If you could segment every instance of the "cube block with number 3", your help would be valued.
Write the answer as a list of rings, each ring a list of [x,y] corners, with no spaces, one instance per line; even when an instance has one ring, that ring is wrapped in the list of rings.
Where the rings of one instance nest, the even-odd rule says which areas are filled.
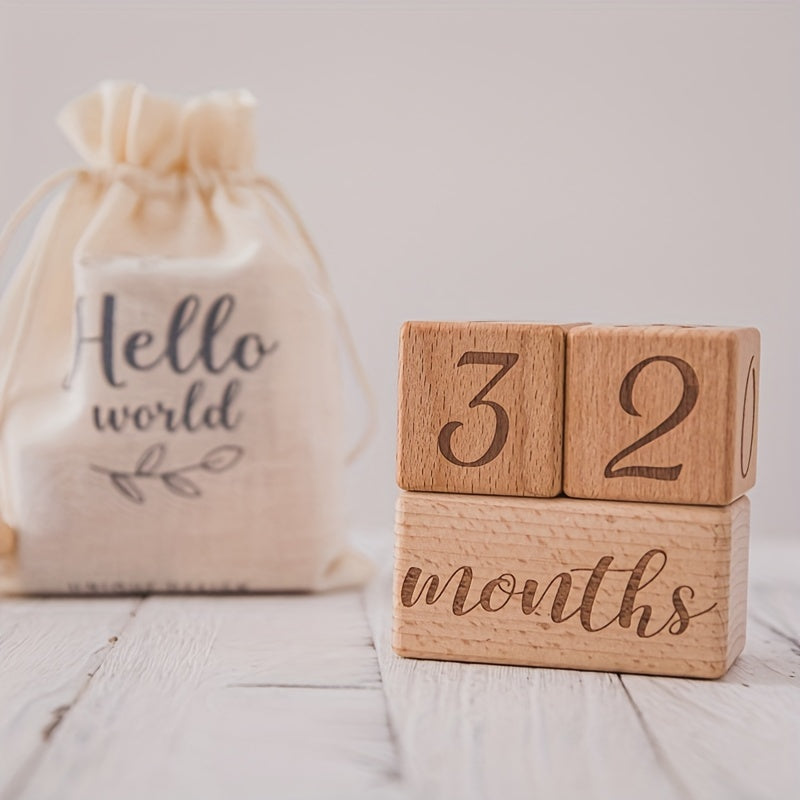
[[[408,322],[402,327],[400,345],[398,413],[398,484],[405,490],[482,494],[551,497],[560,493],[562,484],[563,396],[565,357],[565,328],[559,325],[488,322]]]
[[[754,486],[755,466],[760,336],[754,328],[654,326],[590,326],[571,329],[567,341],[564,491],[571,497],[713,505],[726,505]]]

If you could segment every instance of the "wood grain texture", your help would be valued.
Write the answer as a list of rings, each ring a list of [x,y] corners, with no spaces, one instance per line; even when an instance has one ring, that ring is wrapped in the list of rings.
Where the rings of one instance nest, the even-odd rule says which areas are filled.
[[[786,583],[775,581],[775,565],[766,573],[756,575],[752,588],[753,613],[750,617],[747,646],[725,677],[712,683],[625,675],[621,679],[643,720],[648,732],[685,787],[684,796],[702,798],[715,797],[774,798],[795,796],[800,782],[800,637],[781,621],[790,614],[790,609],[800,607],[800,591],[796,580]],[[797,562],[797,551],[795,547],[791,557]]]
[[[530,496],[554,496],[561,491],[563,432],[564,328],[556,325],[488,322],[407,322],[401,330],[399,359],[397,480],[400,487],[411,490]]]
[[[377,664],[359,593],[349,592],[331,595],[267,597],[155,597],[145,600],[133,621],[74,706],[50,738],[49,746],[18,796],[30,800],[86,800],[90,798],[279,798],[393,796],[398,782],[394,747],[389,735]]]
[[[394,647],[398,654],[410,657],[714,678],[723,675],[744,646],[749,499],[743,498],[726,508],[553,499],[482,497],[402,492],[397,504],[394,603]]]
[[[54,732],[63,718],[79,701],[94,675],[103,663],[130,622],[139,599],[122,598],[98,602],[82,599],[65,600],[55,603],[33,599],[5,600],[0,603],[0,795],[3,799],[15,797],[38,767]]]
[[[728,504],[754,486],[756,475],[757,421],[760,337],[757,329],[660,326],[583,326],[571,329],[567,337],[564,475],[564,491],[572,497],[718,505]],[[660,433],[631,452],[632,445],[658,427]]]
[[[647,797],[653,800],[683,800],[686,796],[672,780],[647,736],[641,719],[616,674],[405,658],[397,657],[392,648],[392,569],[388,564],[367,589],[367,609],[374,636],[392,726],[395,733],[409,797],[443,800],[493,800],[497,798],[572,798]]]
[[[743,797],[761,800],[794,796],[800,783],[800,647],[798,546],[790,536],[780,547],[754,534],[747,647],[726,675],[715,681],[406,659],[392,653],[391,538],[386,531],[373,531],[361,542],[383,568],[367,592],[368,628],[360,594],[350,593],[312,597],[157,597],[145,600],[132,623],[130,613],[138,599],[3,599],[0,606],[0,791],[1,800],[62,798],[174,800],[180,798],[376,797],[487,800],[522,797],[691,799]]]
[[[800,606],[800,586],[795,575],[799,548],[790,542],[780,549],[754,535],[751,607],[746,648],[726,675],[717,681],[445,662],[400,658],[392,652],[390,631],[392,570],[387,567],[368,590],[368,607],[393,725],[396,731],[406,775],[416,796],[473,800],[498,797],[664,798],[694,799],[733,797],[760,800],[794,796],[800,783],[800,646],[800,625],[793,610]]]
[[[12,528],[10,528],[0,517],[0,556],[5,556],[13,552],[16,544],[16,535]]]

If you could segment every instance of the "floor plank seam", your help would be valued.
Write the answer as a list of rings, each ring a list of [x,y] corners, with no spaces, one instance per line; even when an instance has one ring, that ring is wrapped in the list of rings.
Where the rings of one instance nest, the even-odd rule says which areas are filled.
[[[42,730],[42,739],[45,743],[51,738],[55,731],[61,723],[66,714],[72,706],[72,704],[66,704],[58,707],[52,711],[53,719]],[[89,678],[93,677],[94,672],[89,674]],[[80,695],[80,691],[76,697],[76,700]]]
[[[636,702],[625,682],[625,677],[618,673],[616,675],[633,709],[648,743],[653,751],[657,762],[682,799],[694,797],[689,786],[685,784],[680,775],[673,766],[661,747],[655,735],[647,722],[644,714]]]
[[[376,644],[376,632],[371,623],[367,599],[367,590],[360,592],[360,602],[370,633],[370,645],[375,655],[376,665],[379,676],[381,690],[383,697],[384,711],[390,742],[395,754],[395,768],[386,772],[389,779],[395,781],[401,786],[404,782],[403,759],[399,736],[394,723],[390,710],[386,687],[385,678],[381,661]]]
[[[231,684],[227,684],[225,688],[262,688],[285,689],[306,689],[329,690],[357,690],[378,691],[382,689],[382,686],[358,684],[307,684],[285,683],[235,683]]]
[[[53,713],[56,718],[47,726],[42,731],[43,742],[49,741],[69,713],[77,704],[87,691],[93,678],[97,675],[108,656],[116,646],[121,637],[132,623],[141,607],[147,598],[142,596],[128,614],[128,618],[117,635],[109,637],[107,644],[92,652],[92,656],[100,656],[98,663],[87,675],[86,679],[71,702],[54,710]]]
[[[28,783],[32,778],[45,754],[56,732],[71,711],[80,701],[90,686],[92,679],[96,676],[106,659],[135,618],[146,597],[140,597],[129,613],[128,617],[117,634],[110,637],[105,645],[92,652],[91,656],[100,656],[99,661],[87,674],[86,678],[71,701],[58,707],[52,711],[53,718],[41,731],[42,743],[21,766],[14,777],[8,782],[0,800],[16,800],[23,794]]]

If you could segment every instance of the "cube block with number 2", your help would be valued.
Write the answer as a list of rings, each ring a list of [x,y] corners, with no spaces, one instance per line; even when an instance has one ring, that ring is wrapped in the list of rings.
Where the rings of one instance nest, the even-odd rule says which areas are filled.
[[[401,328],[398,411],[398,484],[408,490],[460,493],[552,497],[562,491],[563,399],[565,356],[565,328],[559,325],[488,322],[408,322]]]
[[[757,430],[757,391],[760,343],[758,330],[751,328],[655,326],[591,326],[570,329],[567,340],[564,490],[571,497],[713,505],[727,505],[754,485]]]

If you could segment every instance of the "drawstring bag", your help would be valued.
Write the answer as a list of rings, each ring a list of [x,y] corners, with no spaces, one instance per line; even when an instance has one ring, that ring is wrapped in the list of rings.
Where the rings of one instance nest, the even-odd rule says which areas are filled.
[[[337,340],[342,337],[364,387],[363,369],[317,253],[295,212],[276,184],[254,172],[253,98],[245,92],[216,93],[181,104],[149,93],[139,85],[108,83],[67,105],[58,122],[87,165],[54,175],[22,206],[0,238],[0,257],[21,221],[59,184],[68,185],[46,210],[0,301],[0,529],[2,589],[7,592],[66,593],[304,590],[354,585],[366,578],[367,563],[347,547],[343,522],[344,404]]]

